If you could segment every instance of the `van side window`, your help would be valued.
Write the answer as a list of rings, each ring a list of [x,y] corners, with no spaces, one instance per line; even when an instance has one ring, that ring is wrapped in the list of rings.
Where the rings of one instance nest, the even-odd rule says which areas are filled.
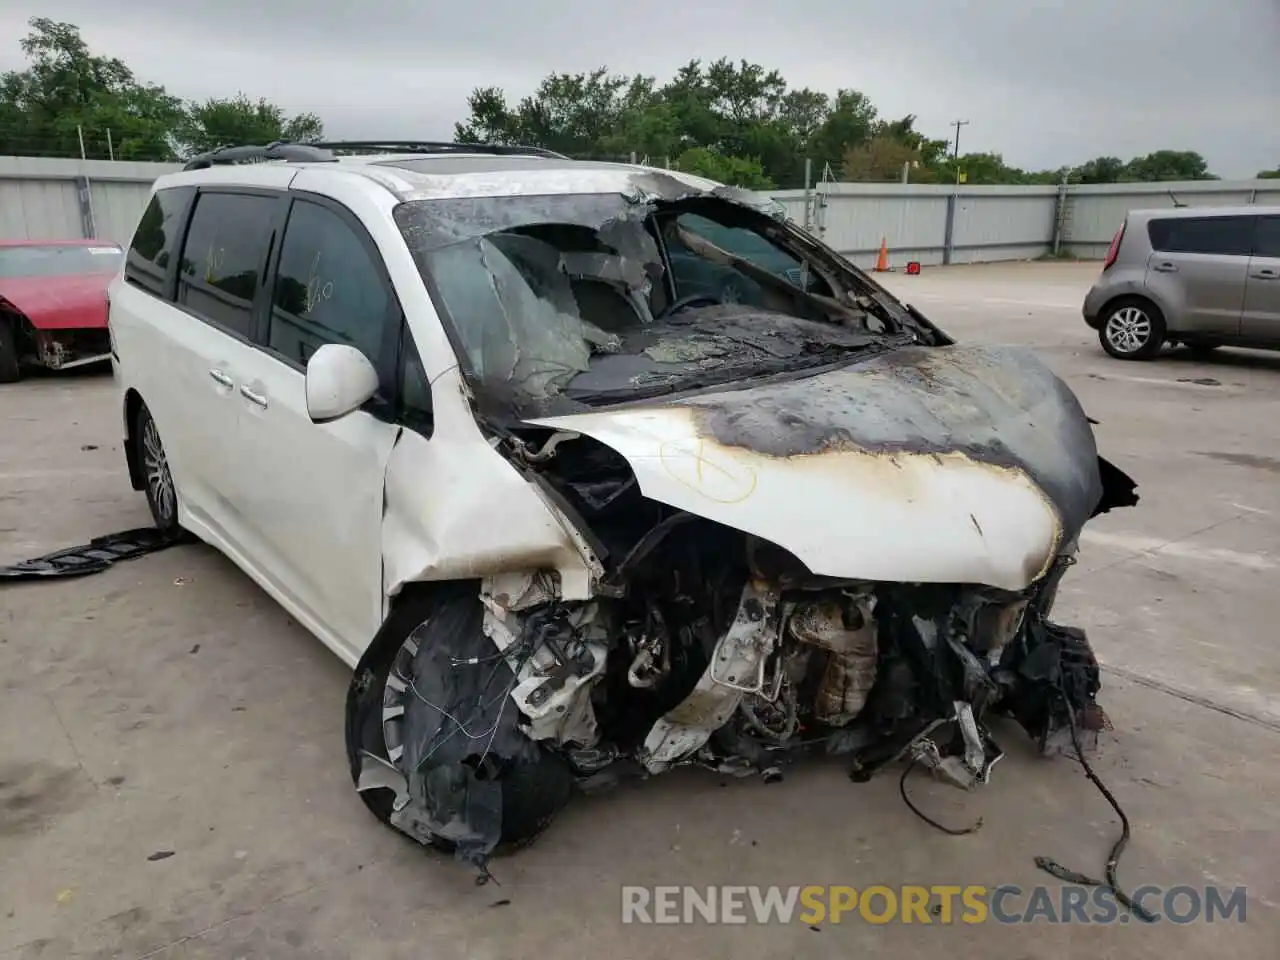
[[[198,196],[183,251],[178,287],[178,301],[195,313],[232,332],[247,338],[251,335],[253,301],[259,286],[271,239],[276,199],[268,196],[205,191]]]
[[[1280,258],[1280,216],[1265,216],[1259,218],[1253,252],[1253,256],[1269,258]]]
[[[195,189],[188,187],[164,188],[153,194],[138,224],[127,255],[124,275],[126,280],[156,295],[164,296],[167,273],[179,240],[178,234],[182,220]]]
[[[389,348],[387,343],[388,321],[393,297],[369,248],[343,218],[323,205],[303,200],[294,200],[285,230],[273,296],[267,347],[303,367],[318,347],[329,343],[355,346],[382,372],[386,373],[386,357],[394,362],[395,330]]]
[[[1254,216],[1220,216],[1216,217],[1172,217],[1152,219],[1148,224],[1148,233],[1153,249],[1160,252],[1239,256],[1249,256],[1252,248]]]
[[[431,387],[411,332],[402,320],[401,326],[400,361],[397,419],[430,439],[433,428],[433,413]]]
[[[726,225],[693,213],[683,213],[664,229],[664,237],[671,259],[678,297],[704,293],[729,302],[740,301],[761,305],[759,281],[727,263],[729,258],[741,259],[799,287],[802,283],[803,272],[800,260],[758,232],[741,227]],[[831,296],[829,285],[818,276],[809,274],[807,279],[808,291]]]

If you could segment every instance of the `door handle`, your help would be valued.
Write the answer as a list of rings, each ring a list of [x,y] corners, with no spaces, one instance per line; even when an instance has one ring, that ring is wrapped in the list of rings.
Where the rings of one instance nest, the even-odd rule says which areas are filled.
[[[1178,272],[1178,268],[1176,264],[1169,262],[1161,262],[1154,265],[1153,269],[1159,272],[1164,272],[1169,273]]]
[[[214,368],[209,370],[209,374],[212,379],[219,384],[230,389],[234,386],[234,382],[232,378],[219,369]]]
[[[266,397],[251,390],[246,386],[241,386],[240,391],[241,395],[252,403],[264,409],[269,405]]]
[[[1250,277],[1255,279],[1272,280],[1280,279],[1280,271],[1268,268],[1262,268],[1251,273]]]

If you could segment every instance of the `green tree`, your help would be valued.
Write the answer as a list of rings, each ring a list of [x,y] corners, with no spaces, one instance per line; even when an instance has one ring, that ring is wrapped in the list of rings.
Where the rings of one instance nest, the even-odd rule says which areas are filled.
[[[758,158],[747,158],[727,156],[707,147],[695,147],[684,152],[674,161],[676,169],[727,184],[757,190],[773,189],[776,185],[766,174]]]
[[[468,100],[469,117],[455,126],[455,140],[543,146],[576,157],[623,159],[633,154],[655,165],[679,158],[683,169],[694,168],[720,180],[763,178],[784,189],[803,185],[806,159],[812,160],[815,179],[827,168],[859,179],[897,180],[908,162],[912,182],[954,183],[960,171],[971,184],[1057,184],[1066,176],[1083,183],[1212,178],[1203,157],[1194,152],[1163,150],[1125,163],[1114,157],[1100,157],[1074,169],[1027,171],[1009,165],[996,153],[969,154],[957,161],[948,156],[948,140],[932,138],[917,128],[914,113],[898,119],[881,118],[868,96],[853,88],[839,89],[833,97],[810,88],[790,90],[780,72],[747,61],[722,58],[708,64],[696,59],[685,64],[664,84],[651,77],[614,75],[603,67],[586,74],[551,74],[531,95],[512,105],[498,87],[478,87]]]
[[[842,175],[845,180],[856,182],[884,182],[901,180],[904,164],[914,175],[910,178],[921,183],[921,158],[918,150],[892,136],[881,134],[846,150],[842,165]]]
[[[481,87],[474,90],[468,98],[469,118],[464,122],[455,123],[455,142],[463,143],[513,144],[518,136],[517,121],[507,104],[504,92],[498,87]]]
[[[1257,175],[1256,179],[1280,179],[1280,166],[1273,170],[1266,170],[1260,171]]]
[[[1135,158],[1126,164],[1121,180],[1144,182],[1192,180],[1209,180],[1217,178],[1209,172],[1205,157],[1194,151],[1159,150],[1142,157]]]
[[[1049,182],[1052,175],[1033,173],[1006,164],[1001,154],[985,152],[966,154],[957,159],[948,158],[935,165],[939,182],[956,182],[958,172],[963,175],[963,182],[969,185],[996,185],[1000,184],[1021,185]]]
[[[159,86],[140,82],[121,59],[93,55],[75,25],[37,16],[29,21],[31,31],[19,44],[30,65],[25,69],[0,74],[0,153],[45,156],[80,156],[82,135],[86,156],[105,158],[113,154],[118,159],[164,160],[173,158],[171,136],[183,114],[182,102]]]
[[[468,102],[471,113],[466,121],[455,125],[455,141],[460,142],[484,142],[533,145],[578,157],[599,155],[603,142],[616,136],[620,128],[650,106],[651,94],[644,79],[612,75],[603,67],[586,74],[552,74],[546,77],[532,94],[511,107],[500,89],[491,87],[475,89]]]
[[[931,139],[915,129],[916,116],[912,114],[895,121],[879,121],[875,126],[875,136],[889,137],[907,146],[917,153],[921,166],[934,168],[945,161],[949,144],[945,139]]]
[[[202,103],[192,103],[176,132],[176,138],[182,155],[189,156],[227,145],[246,144],[264,144],[279,140],[310,143],[323,138],[323,123],[314,113],[302,113],[289,118],[282,108],[263,99],[251,100],[242,92],[233,97],[224,99],[210,99]]]
[[[1072,182],[1088,184],[1115,183],[1120,181],[1125,172],[1125,163],[1118,158],[1110,156],[1102,156],[1089,161],[1082,165],[1073,169],[1070,176]]]
[[[876,132],[877,110],[866,95],[854,89],[841,89],[837,93],[825,118],[810,140],[808,151],[811,155],[818,176],[828,163],[834,171],[839,171],[847,149],[865,144]]]

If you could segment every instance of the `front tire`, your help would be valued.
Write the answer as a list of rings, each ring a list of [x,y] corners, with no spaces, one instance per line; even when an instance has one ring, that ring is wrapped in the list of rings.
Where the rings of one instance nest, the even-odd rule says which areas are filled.
[[[365,751],[391,764],[384,723],[388,681],[392,668],[405,657],[407,645],[418,628],[437,616],[453,624],[465,622],[479,629],[482,617],[476,582],[463,582],[413,589],[398,599],[385,623],[357,668],[348,692],[346,707],[346,746],[353,783],[358,783]],[[507,763],[495,778],[501,786],[501,828],[498,844],[499,852],[527,845],[544,832],[571,797],[576,779],[566,758],[538,744],[536,761]],[[371,789],[358,793],[365,806],[382,822],[390,826],[395,796],[389,789]],[[446,852],[454,851],[454,843],[434,836],[429,845]]]
[[[166,534],[175,534],[179,531],[177,497],[172,474],[156,423],[145,404],[140,404],[135,416],[134,433],[137,462],[141,467],[144,483],[144,489],[150,511],[157,528]]]
[[[1114,358],[1124,360],[1151,360],[1160,352],[1166,337],[1166,323],[1160,311],[1151,302],[1138,298],[1127,298],[1114,302],[1106,312],[1099,330],[1100,343],[1106,353]]]

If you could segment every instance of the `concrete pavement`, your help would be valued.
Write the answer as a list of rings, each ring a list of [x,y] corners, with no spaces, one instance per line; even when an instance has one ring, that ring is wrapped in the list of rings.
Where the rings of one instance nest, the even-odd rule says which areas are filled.
[[[901,804],[895,774],[855,786],[840,763],[813,763],[772,786],[687,770],[575,802],[536,845],[493,864],[500,886],[475,887],[470,873],[378,826],[351,790],[341,735],[347,670],[229,562],[202,545],[180,547],[79,580],[0,587],[0,957],[305,958],[675,957],[980,956],[985,958],[1271,956],[1280,925],[1280,648],[1273,642],[1280,606],[1280,356],[1228,351],[1206,364],[1172,353],[1148,365],[1108,360],[1079,318],[1079,303],[1097,265],[1025,264],[926,270],[922,276],[887,275],[887,283],[960,338],[1031,345],[1075,388],[1094,419],[1103,452],[1139,479],[1142,504],[1095,522],[1063,590],[1056,618],[1085,625],[1105,665],[1103,701],[1115,725],[1096,767],[1133,820],[1134,838],[1120,868],[1123,884],[1248,886],[1247,922],[1086,925],[870,925],[856,917],[837,924],[623,926],[619,891],[624,884],[1001,884],[1061,886],[1032,864],[1038,854],[1099,875],[1119,824],[1074,762],[1037,760],[1016,727],[996,730],[1008,754],[986,789],[971,795],[913,778],[915,802],[949,824],[985,819],[979,833],[951,838],[928,828]],[[108,377],[84,374],[0,387],[0,563],[148,522],[143,497],[130,491],[119,448],[119,417]]]

